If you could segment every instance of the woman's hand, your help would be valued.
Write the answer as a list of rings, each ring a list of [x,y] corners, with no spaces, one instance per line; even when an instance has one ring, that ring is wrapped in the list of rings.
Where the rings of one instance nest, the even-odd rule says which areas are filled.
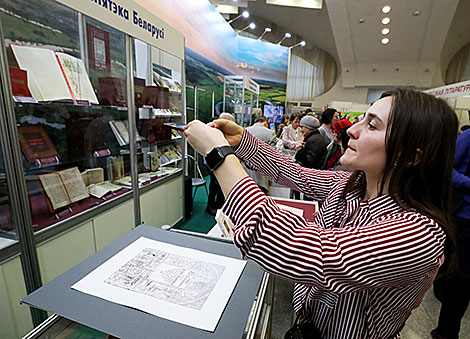
[[[231,121],[223,119],[218,119],[208,124],[214,126],[223,133],[225,138],[231,146],[238,146],[240,143],[244,132],[244,128]]]
[[[302,142],[298,144],[293,148],[297,151],[298,151],[302,149],[304,147],[305,143],[305,142],[302,141]]]
[[[205,156],[215,147],[225,146],[229,144],[224,135],[221,131],[207,124],[205,124],[198,120],[194,120],[187,125],[184,129],[184,133],[186,136],[188,143],[199,153],[204,156]]]

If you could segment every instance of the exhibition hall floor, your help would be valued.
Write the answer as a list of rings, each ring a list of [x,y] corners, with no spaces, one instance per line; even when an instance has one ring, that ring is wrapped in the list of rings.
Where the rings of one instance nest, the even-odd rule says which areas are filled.
[[[430,331],[436,327],[439,315],[440,305],[439,301],[435,298],[431,289],[426,295],[421,305],[415,310],[414,310],[401,334],[401,339],[416,339],[431,338]],[[293,317],[291,304],[293,284],[283,280],[275,279],[275,290],[272,335],[272,339],[282,339],[286,330],[290,327]],[[201,233],[206,233],[212,228],[215,223],[214,217],[207,213],[205,210],[207,202],[207,195],[204,188],[199,188],[193,201],[193,214],[187,221],[177,226],[177,228]],[[462,327],[460,333],[460,339],[470,339],[470,311],[468,310],[462,322]],[[206,180],[209,186],[209,177],[205,177]]]

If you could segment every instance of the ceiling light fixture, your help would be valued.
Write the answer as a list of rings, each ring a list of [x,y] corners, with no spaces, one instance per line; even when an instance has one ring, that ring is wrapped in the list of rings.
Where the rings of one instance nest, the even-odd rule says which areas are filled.
[[[229,20],[228,22],[229,24],[233,22],[241,17],[247,18],[249,17],[249,13],[248,11],[244,11],[244,12],[233,19]]]
[[[383,35],[386,35],[390,33],[390,29],[388,28],[383,28],[381,32]]]
[[[387,38],[383,38],[381,41],[381,43],[385,45],[388,44],[390,40]]]
[[[391,21],[391,19],[387,17],[386,17],[382,19],[382,24],[386,25],[390,23]]]
[[[292,36],[291,33],[287,32],[286,32],[284,36],[277,44],[279,45],[286,39],[291,37]]]
[[[249,27],[252,31],[256,26],[255,23],[251,22],[253,23],[251,23],[245,27],[241,30],[238,32],[242,32],[248,29]]]
[[[304,47],[306,44],[306,43],[303,39],[302,41],[294,45],[289,47],[289,49],[291,49],[295,47],[300,46]]]
[[[365,19],[362,18],[357,21],[361,24],[365,22]]]
[[[387,5],[388,6],[384,6],[382,9],[382,12],[385,14],[389,13],[391,11],[391,7]]]
[[[414,12],[413,13],[414,16],[419,16],[421,13],[422,12],[418,10]]]
[[[267,27],[266,27],[261,35],[258,39],[260,41],[261,41],[263,37],[266,33],[271,32],[271,28]]]

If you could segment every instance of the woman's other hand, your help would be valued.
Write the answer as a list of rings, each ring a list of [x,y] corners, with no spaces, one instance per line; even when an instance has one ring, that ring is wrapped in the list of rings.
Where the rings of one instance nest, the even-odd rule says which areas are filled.
[[[205,124],[198,120],[194,120],[187,125],[184,130],[188,143],[199,153],[204,156],[205,156],[215,147],[225,146],[230,144],[229,143],[224,136],[224,135],[220,130],[209,125]]]
[[[231,121],[223,119],[218,119],[208,124],[215,127],[222,132],[225,138],[231,146],[236,146],[240,144],[244,132],[244,128]]]

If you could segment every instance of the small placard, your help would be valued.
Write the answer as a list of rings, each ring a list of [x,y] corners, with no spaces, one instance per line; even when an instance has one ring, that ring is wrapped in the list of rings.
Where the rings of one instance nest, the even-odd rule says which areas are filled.
[[[101,150],[98,150],[93,153],[93,156],[98,158],[99,157],[107,156],[111,155],[111,153],[109,149],[105,149]]]
[[[58,165],[60,161],[59,161],[58,157],[54,156],[52,157],[50,157],[39,159],[36,160],[36,165],[37,163],[38,167],[45,167],[54,165]]]

